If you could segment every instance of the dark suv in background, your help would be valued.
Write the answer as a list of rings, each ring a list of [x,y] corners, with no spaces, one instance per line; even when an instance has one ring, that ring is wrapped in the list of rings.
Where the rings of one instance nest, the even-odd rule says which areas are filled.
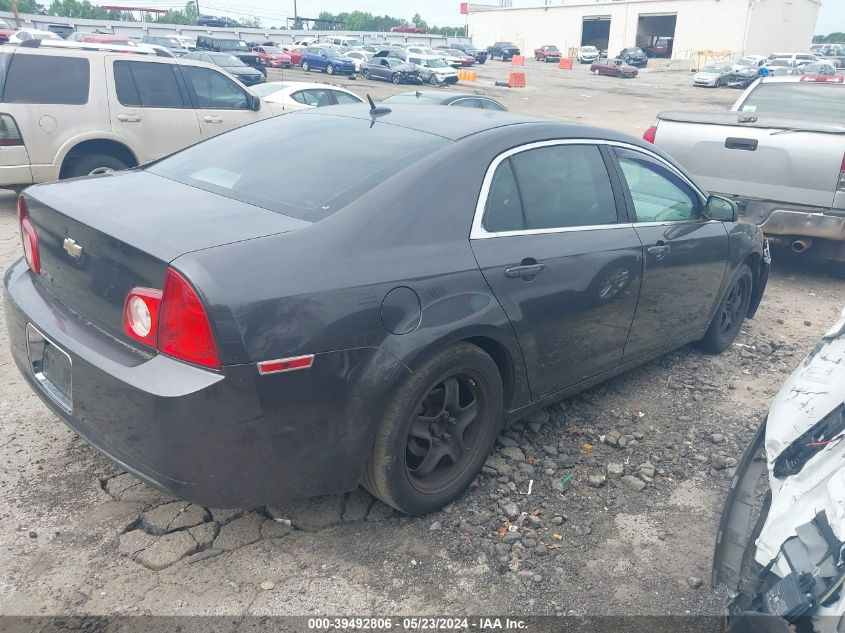
[[[497,42],[486,50],[490,59],[494,59],[498,57],[503,61],[507,61],[511,59],[516,55],[520,55],[520,50],[513,42]]]
[[[451,47],[456,49],[461,50],[470,56],[474,57],[477,64],[484,64],[488,57],[488,51],[478,49],[471,44],[456,44]]]
[[[628,64],[639,68],[647,66],[648,62],[648,58],[641,48],[637,47],[629,47],[622,50],[618,56],[618,58],[622,60]]]
[[[258,53],[253,52],[244,40],[217,37],[204,35],[197,36],[196,47],[196,51],[210,51],[227,53],[237,58],[245,64],[260,71],[266,79],[267,72],[265,63]]]

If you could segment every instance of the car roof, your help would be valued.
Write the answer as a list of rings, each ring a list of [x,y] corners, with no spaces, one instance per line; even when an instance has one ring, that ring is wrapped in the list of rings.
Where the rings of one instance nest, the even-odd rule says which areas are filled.
[[[494,110],[484,110],[473,108],[445,108],[438,105],[393,104],[388,103],[381,107],[389,109],[388,113],[375,115],[375,125],[380,122],[435,135],[454,141],[490,130],[519,125],[534,125],[554,128],[553,134],[562,138],[595,138],[640,144],[635,138],[609,130],[573,123],[532,117]],[[340,116],[370,121],[372,117],[368,104],[356,104],[318,108],[302,112],[303,115]]]

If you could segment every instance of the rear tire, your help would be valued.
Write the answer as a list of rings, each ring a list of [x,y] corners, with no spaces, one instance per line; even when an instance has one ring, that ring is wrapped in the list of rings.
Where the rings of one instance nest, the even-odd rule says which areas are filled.
[[[597,69],[593,71],[593,73],[595,76],[599,76],[600,75],[600,71]]]
[[[503,394],[501,377],[494,361],[481,349],[468,343],[460,343],[437,353],[416,370],[396,391],[376,435],[372,452],[361,483],[370,493],[396,509],[411,515],[419,515],[434,511],[451,502],[467,488],[477,475],[489,455],[501,426],[503,414]]]
[[[108,173],[114,171],[120,171],[128,167],[124,162],[114,156],[103,154],[87,154],[71,160],[65,172],[65,177],[69,178]]]
[[[370,77],[369,70],[365,68],[361,72],[362,76],[365,80],[369,80]]]
[[[310,70],[310,66],[308,62],[307,61],[303,61],[305,62],[302,62],[301,67],[304,72],[309,72]]]
[[[331,76],[332,75],[334,74],[334,68],[330,63],[328,66],[327,64],[326,70],[327,74]]]
[[[747,314],[753,288],[753,276],[750,268],[745,264],[741,264],[727,288],[708,329],[704,337],[697,343],[699,348],[710,353],[721,353],[730,347],[738,335]]]

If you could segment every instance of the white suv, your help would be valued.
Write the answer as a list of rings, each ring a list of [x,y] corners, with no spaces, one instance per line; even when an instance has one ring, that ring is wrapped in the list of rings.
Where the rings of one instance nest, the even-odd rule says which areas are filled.
[[[19,189],[29,184],[116,170],[143,164],[230,129],[273,115],[254,95],[224,72],[207,64],[155,56],[152,52],[115,46],[98,49],[66,42],[34,42],[0,51],[0,119],[0,186]]]

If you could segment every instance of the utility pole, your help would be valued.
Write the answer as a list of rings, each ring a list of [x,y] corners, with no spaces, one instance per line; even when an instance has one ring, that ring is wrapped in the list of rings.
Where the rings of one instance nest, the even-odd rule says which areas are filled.
[[[197,15],[197,21],[199,21],[200,13],[200,11],[199,0],[194,0],[195,7]]]
[[[294,30],[298,29],[299,28],[299,24],[296,0],[294,0],[293,4],[294,6],[294,27],[293,25]]]
[[[12,0],[11,6],[14,14],[16,25],[19,29],[20,25],[20,19],[18,11],[17,2],[17,0]]]

